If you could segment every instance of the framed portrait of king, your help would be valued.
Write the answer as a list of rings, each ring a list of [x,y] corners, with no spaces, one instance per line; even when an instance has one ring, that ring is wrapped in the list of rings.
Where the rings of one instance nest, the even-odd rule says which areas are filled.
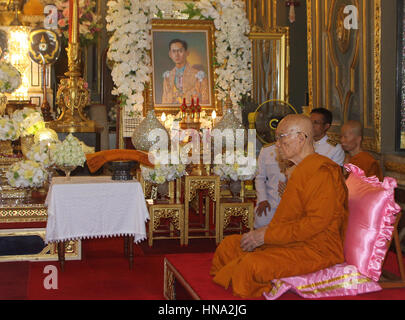
[[[154,19],[152,22],[152,42],[151,51],[153,91],[153,102],[156,111],[176,114],[180,111],[180,107],[185,99],[187,105],[190,105],[193,100],[195,105],[198,101],[203,110],[212,110],[216,109],[216,105],[214,89],[213,55],[214,45],[214,26],[211,21],[189,20],[164,20]]]

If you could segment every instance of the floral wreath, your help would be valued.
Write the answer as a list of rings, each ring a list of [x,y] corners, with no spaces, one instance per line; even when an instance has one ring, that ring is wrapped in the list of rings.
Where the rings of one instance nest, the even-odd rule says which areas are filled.
[[[150,58],[148,51],[151,47],[151,38],[150,31],[152,27],[151,20],[155,18],[168,19],[207,19],[212,20],[215,26],[215,64],[217,99],[224,100],[229,92],[234,105],[238,104],[244,94],[249,94],[252,88],[251,57],[251,43],[247,35],[251,29],[245,11],[245,5],[243,0],[202,0],[196,3],[184,3],[171,0],[111,0],[107,2],[108,9],[106,19],[107,23],[106,28],[112,35],[109,41],[108,59],[112,61],[113,65],[111,74],[115,85],[112,94],[120,96],[122,105],[125,109],[128,116],[141,116],[143,108],[144,99],[143,94],[145,83],[149,81],[152,70]]]

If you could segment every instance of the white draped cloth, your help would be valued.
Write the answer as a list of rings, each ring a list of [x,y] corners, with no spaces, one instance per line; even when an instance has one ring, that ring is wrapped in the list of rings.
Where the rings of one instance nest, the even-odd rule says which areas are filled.
[[[45,243],[80,239],[119,236],[134,236],[134,242],[138,243],[146,238],[146,229],[145,224],[149,216],[141,184],[135,180],[123,181],[112,180],[110,176],[98,176],[94,177],[85,176],[81,177],[71,177],[69,182],[65,177],[53,177],[45,203],[48,208],[48,214]]]

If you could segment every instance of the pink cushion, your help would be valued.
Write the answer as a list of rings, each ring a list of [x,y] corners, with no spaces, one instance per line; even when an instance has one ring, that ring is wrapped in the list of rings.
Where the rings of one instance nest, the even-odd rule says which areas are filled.
[[[286,292],[290,290],[305,298],[319,298],[343,296],[352,296],[365,293],[374,292],[382,290],[379,284],[359,273],[356,267],[343,263],[312,273],[300,276],[295,276],[271,281],[273,286],[269,293],[264,293],[264,297],[269,300],[273,300],[277,299]]]
[[[346,262],[357,267],[360,273],[376,281],[380,278],[383,262],[388,249],[387,242],[391,240],[393,232],[396,215],[402,209],[394,202],[394,190],[397,185],[396,179],[389,177],[385,177],[383,182],[380,182],[377,177],[366,177],[363,170],[352,164],[346,164],[345,169],[351,173],[346,182],[348,189],[348,195],[349,217],[344,246],[344,251]]]

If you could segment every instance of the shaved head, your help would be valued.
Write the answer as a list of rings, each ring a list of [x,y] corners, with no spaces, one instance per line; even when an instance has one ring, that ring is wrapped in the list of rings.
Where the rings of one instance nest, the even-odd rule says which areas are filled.
[[[288,115],[282,119],[277,128],[276,133],[277,146],[280,156],[284,160],[289,160],[297,164],[308,155],[314,153],[313,140],[313,126],[311,120],[307,116],[295,114],[293,115]]]
[[[355,155],[361,151],[361,147],[363,132],[362,124],[358,121],[353,120],[349,120],[342,126],[341,131],[341,140],[342,148],[352,156]]]
[[[351,131],[354,135],[362,137],[363,135],[363,129],[362,125],[359,121],[353,120],[349,120],[343,125],[342,130],[351,130]]]
[[[298,114],[290,114],[283,118],[283,119],[278,126],[280,129],[284,128],[288,131],[291,131],[296,130],[302,132],[306,134],[308,138],[312,143],[313,133],[313,127],[310,118],[304,115]]]

